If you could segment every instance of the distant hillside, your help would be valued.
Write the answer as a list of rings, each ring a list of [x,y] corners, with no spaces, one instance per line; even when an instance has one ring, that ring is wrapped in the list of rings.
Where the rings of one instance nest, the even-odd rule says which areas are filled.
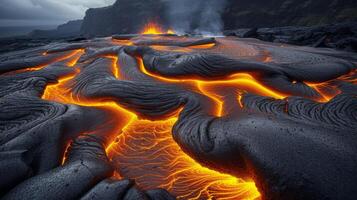
[[[28,34],[35,29],[39,29],[46,30],[53,29],[57,26],[18,26],[14,27],[0,27],[0,38],[9,37],[19,36],[23,36]]]
[[[31,38],[63,38],[77,36],[80,34],[80,29],[82,25],[82,20],[72,20],[74,21],[70,21],[65,24],[60,25],[55,29],[47,30],[37,29],[39,30],[34,30],[30,33],[27,35]]]
[[[294,25],[305,26],[318,25],[341,22],[352,21],[357,21],[357,0],[255,0],[172,0],[118,0],[111,6],[103,8],[89,9],[86,13],[81,30],[81,33],[87,36],[107,36],[116,33],[134,33],[139,31],[147,21],[154,20],[167,27],[172,26],[172,20],[184,22],[189,21],[189,26],[192,31],[198,28],[202,21],[212,22],[211,17],[218,17],[222,22],[222,29],[234,29],[248,27],[272,27]],[[223,10],[216,11],[218,3],[225,3]]]

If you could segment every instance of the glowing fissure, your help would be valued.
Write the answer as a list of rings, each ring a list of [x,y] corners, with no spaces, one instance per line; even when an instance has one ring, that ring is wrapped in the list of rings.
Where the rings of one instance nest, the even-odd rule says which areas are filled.
[[[79,101],[71,92],[71,88],[67,88],[67,83],[73,80],[80,71],[75,65],[78,59],[74,58],[74,63],[68,63],[76,68],[76,74],[61,78],[57,84],[48,85],[42,97],[44,99],[69,104],[110,109],[118,113],[119,119],[124,122],[116,135],[118,135],[106,149],[109,157],[115,162],[117,162],[118,172],[115,177],[120,178],[122,177],[134,179],[138,185],[144,189],[165,188],[180,199],[251,199],[259,198],[260,194],[257,189],[254,182],[247,182],[230,175],[220,173],[210,169],[203,167],[183,152],[171,136],[171,131],[172,127],[177,120],[176,117],[160,121],[155,121],[139,120],[135,114],[121,107],[113,102],[97,102]],[[120,78],[117,64],[118,57],[106,57],[113,60],[113,75]],[[62,162],[65,163],[65,155]]]

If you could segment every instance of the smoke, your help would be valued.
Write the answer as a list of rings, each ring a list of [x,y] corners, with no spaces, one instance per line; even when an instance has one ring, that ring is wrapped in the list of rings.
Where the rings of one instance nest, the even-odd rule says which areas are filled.
[[[191,33],[212,34],[216,35],[221,34],[224,24],[222,20],[222,14],[225,9],[227,4],[227,0],[166,0],[167,6],[167,13],[170,25],[176,32],[181,33]]]

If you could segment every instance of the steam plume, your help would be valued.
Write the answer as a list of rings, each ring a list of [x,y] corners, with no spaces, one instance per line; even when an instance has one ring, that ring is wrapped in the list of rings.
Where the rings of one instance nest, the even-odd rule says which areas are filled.
[[[223,22],[221,16],[225,9],[227,4],[227,0],[166,0],[167,4],[167,13],[170,25],[177,32],[185,33],[190,32],[200,33],[205,34],[220,34],[223,28]]]

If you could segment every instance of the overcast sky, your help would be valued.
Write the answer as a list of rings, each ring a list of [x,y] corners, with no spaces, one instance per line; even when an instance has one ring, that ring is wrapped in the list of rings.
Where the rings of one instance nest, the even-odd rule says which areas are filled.
[[[30,26],[37,25],[56,25],[61,24],[69,20],[80,19],[84,17],[85,11],[89,8],[101,7],[113,4],[114,0],[0,0],[0,26],[21,26],[26,25]]]

